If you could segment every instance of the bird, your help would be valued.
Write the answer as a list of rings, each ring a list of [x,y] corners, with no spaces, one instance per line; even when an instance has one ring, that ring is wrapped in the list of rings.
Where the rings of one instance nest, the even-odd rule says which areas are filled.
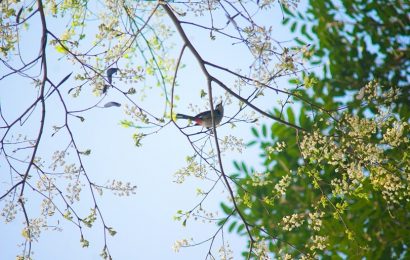
[[[191,116],[183,114],[177,114],[176,117],[178,119],[185,119],[193,121],[197,124],[194,125],[199,125],[205,127],[209,129],[209,128],[213,127],[212,122],[211,111],[209,110],[210,111],[205,111],[200,113],[195,116]],[[221,121],[223,117],[224,111],[222,101],[218,104],[217,104],[214,110],[214,119],[215,125],[218,125]]]

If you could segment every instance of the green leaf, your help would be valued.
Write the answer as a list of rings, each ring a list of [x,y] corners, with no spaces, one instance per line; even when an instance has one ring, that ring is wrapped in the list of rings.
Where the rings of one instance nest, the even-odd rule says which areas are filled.
[[[256,144],[258,142],[255,140],[253,141],[251,141],[246,144],[247,147],[250,147]]]
[[[303,107],[301,110],[299,118],[299,122],[301,127],[307,127],[308,118],[306,116],[306,108]]]
[[[294,22],[291,26],[290,30],[293,34],[295,31],[297,26],[297,22]]]
[[[295,42],[302,46],[308,45],[307,44],[307,43],[299,38],[298,36],[296,39],[295,37]]]
[[[236,161],[234,161],[233,164],[235,168],[235,169],[239,171],[240,169],[239,163]]]
[[[293,124],[295,124],[295,116],[291,107],[288,107],[287,111],[288,121],[289,122]]]
[[[62,54],[66,54],[67,52],[66,48],[59,44],[55,46],[55,48],[57,52]]]
[[[296,17],[295,16],[286,6],[282,5],[284,13],[292,17]]]
[[[237,222],[235,221],[234,221],[229,225],[228,230],[230,232],[232,232],[236,226]]]
[[[267,128],[265,124],[263,125],[262,126],[262,133],[263,137],[267,137]]]
[[[21,234],[26,240],[30,240],[30,233],[28,228],[26,227],[22,230]]]
[[[291,84],[300,84],[300,80],[297,78],[291,78],[291,80],[290,78],[288,82]]]
[[[259,135],[257,129],[254,127],[251,128],[252,133],[255,137],[259,137]]]
[[[128,128],[134,126],[133,122],[132,122],[128,120],[121,120],[120,123],[121,126],[125,128]]]
[[[240,224],[237,229],[237,233],[241,233],[241,230],[242,232],[245,226],[244,224]]]
[[[245,163],[243,161],[241,165],[242,165],[242,169],[244,173],[245,172],[248,176],[248,170]]]
[[[305,24],[303,24],[301,28],[301,31],[302,35],[306,36],[307,34],[307,30],[306,32],[307,25]]]
[[[322,63],[322,61],[320,60],[313,60],[309,63],[313,65],[318,65]]]
[[[221,226],[225,224],[226,223],[226,219],[222,219],[218,221],[217,224],[219,226]]]
[[[228,215],[232,213],[232,209],[228,206],[223,203],[220,204],[222,209],[224,213]]]
[[[239,177],[239,174],[237,173],[233,174],[231,174],[230,177],[231,179],[235,179]]]
[[[206,96],[207,94],[202,88],[200,91],[200,97],[202,98]]]

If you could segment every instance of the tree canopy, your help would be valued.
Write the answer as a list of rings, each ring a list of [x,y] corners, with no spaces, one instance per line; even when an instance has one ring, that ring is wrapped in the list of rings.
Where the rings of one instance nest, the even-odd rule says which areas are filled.
[[[265,124],[260,128],[251,128],[255,139],[248,144],[260,146],[264,169],[248,162],[234,162],[237,172],[230,177],[236,179],[239,209],[246,213],[247,223],[242,224],[238,221],[231,221],[229,229],[243,235],[244,224],[252,227],[255,233],[249,240],[251,244],[262,240],[265,254],[272,253],[285,259],[296,257],[306,258],[315,257],[387,259],[398,258],[403,259],[408,258],[410,193],[409,172],[409,63],[408,54],[410,29],[408,19],[409,6],[400,1],[387,1],[362,3],[347,0],[336,3],[332,1],[310,1],[306,14],[296,11],[285,10],[288,16],[282,23],[289,25],[292,32],[299,30],[302,36],[297,40],[299,44],[312,46],[308,58],[311,65],[323,65],[323,71],[309,71],[290,81],[295,85],[305,85],[296,93],[312,103],[300,102],[300,109],[291,103],[286,110],[275,109],[274,113],[303,128],[309,132],[292,131],[287,127],[277,123]],[[233,210],[225,204],[221,204],[228,215]]]

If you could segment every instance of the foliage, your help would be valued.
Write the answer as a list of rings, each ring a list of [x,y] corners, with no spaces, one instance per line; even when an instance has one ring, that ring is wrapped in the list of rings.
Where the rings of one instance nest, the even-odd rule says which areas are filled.
[[[410,209],[410,163],[408,151],[410,134],[409,119],[408,48],[409,23],[404,23],[410,6],[400,1],[362,2],[345,0],[337,3],[333,1],[311,1],[306,14],[285,10],[287,17],[284,21],[295,32],[297,27],[306,40],[298,40],[300,44],[312,43],[307,57],[313,65],[323,64],[323,73],[307,73],[292,82],[307,87],[299,89],[296,100],[310,100],[311,104],[302,101],[300,109],[295,115],[295,107],[288,107],[285,116],[287,121],[297,124],[308,131],[291,130],[285,125],[274,123],[270,127],[264,125],[259,129],[251,128],[255,139],[248,144],[260,146],[264,170],[257,170],[243,163],[234,162],[237,172],[230,177],[236,182],[236,194],[239,211],[245,212],[245,218],[253,233],[249,239],[250,247],[263,243],[266,258],[271,251],[276,258],[363,258],[376,259],[407,258],[410,234],[408,221]],[[245,236],[243,225],[232,219],[230,224],[231,230]],[[221,204],[227,215],[232,211],[231,207]],[[284,108],[273,111],[275,115],[282,116]]]
[[[246,213],[246,218],[250,226],[255,226],[255,237],[269,240],[269,250],[283,256],[287,254],[306,257],[346,255],[352,257],[380,258],[398,256],[407,251],[409,240],[408,222],[410,205],[410,164],[408,152],[410,129],[408,124],[399,120],[392,114],[387,114],[381,109],[378,114],[363,119],[345,112],[334,118],[318,116],[314,122],[301,113],[299,123],[303,126],[312,126],[312,132],[308,133],[289,132],[287,128],[279,124],[273,124],[268,132],[266,124],[260,130],[253,130],[257,142],[262,150],[261,156],[266,170],[259,172],[236,163],[238,174],[231,176],[237,180],[237,201],[241,202],[239,208]],[[293,118],[293,112],[289,108],[288,115]],[[376,103],[380,108],[386,104]],[[239,226],[237,230],[240,234],[243,232]],[[376,84],[368,84],[369,89]]]
[[[283,23],[290,26],[292,31],[299,29],[302,37],[298,37],[298,43],[302,45],[311,44],[306,56],[312,65],[323,65],[323,70],[317,74],[311,72],[308,76],[319,79],[313,88],[312,102],[320,104],[326,109],[330,110],[335,109],[346,103],[350,111],[360,108],[360,100],[352,99],[346,102],[347,97],[351,96],[351,91],[356,92],[373,79],[377,79],[385,90],[395,86],[399,87],[403,94],[397,102],[398,106],[393,109],[402,117],[408,116],[410,99],[409,73],[410,63],[408,47],[410,28],[408,14],[410,10],[409,4],[399,0],[392,1],[362,2],[347,0],[340,1],[320,0],[310,2],[306,13],[297,12],[293,13],[287,10],[288,17],[284,19]],[[307,96],[310,92],[302,90],[303,94]],[[374,108],[366,106],[371,109],[375,112]]]

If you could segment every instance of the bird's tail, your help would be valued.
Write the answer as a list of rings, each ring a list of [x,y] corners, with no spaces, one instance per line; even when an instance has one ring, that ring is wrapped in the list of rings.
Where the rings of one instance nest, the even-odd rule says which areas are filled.
[[[185,119],[195,121],[195,117],[186,115],[184,114],[176,114],[176,118],[179,119]]]

